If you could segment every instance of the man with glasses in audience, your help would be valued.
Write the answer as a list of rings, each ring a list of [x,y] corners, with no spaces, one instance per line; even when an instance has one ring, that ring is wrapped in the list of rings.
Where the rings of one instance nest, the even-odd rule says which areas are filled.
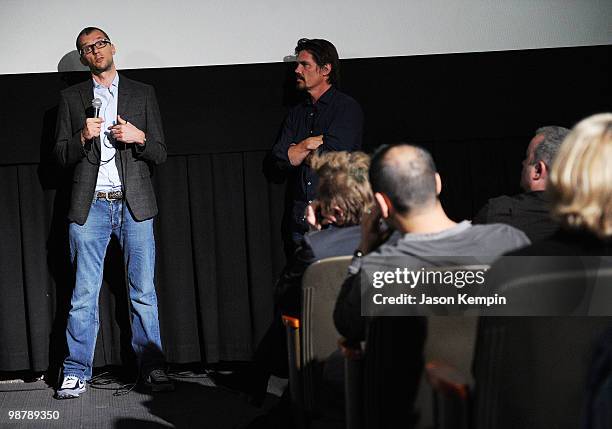
[[[337,51],[333,44],[324,39],[299,39],[295,50],[297,64],[295,70],[297,88],[307,94],[305,100],[293,108],[286,118],[280,135],[272,150],[273,158],[278,169],[288,174],[290,196],[283,223],[285,250],[288,258],[292,258],[295,249],[300,243],[303,236],[308,230],[304,209],[316,199],[317,177],[308,163],[313,152],[344,151],[353,151],[361,149],[362,139],[363,115],[361,107],[354,99],[340,91],[337,87],[339,80],[339,59]]]
[[[54,154],[62,166],[74,168],[71,199],[68,217],[71,260],[75,270],[75,280],[66,332],[68,355],[63,362],[63,380],[56,392],[57,399],[76,398],[86,391],[86,380],[91,379],[95,344],[98,331],[98,297],[102,282],[104,259],[107,247],[112,236],[119,240],[124,255],[131,307],[132,345],[138,358],[143,383],[153,391],[173,390],[174,385],[164,372],[165,363],[160,336],[156,293],[154,283],[155,261],[155,244],[153,232],[153,218],[158,212],[151,179],[152,166],[164,162],[167,155],[160,114],[154,90],[151,86],[134,81],[118,74],[113,59],[116,49],[105,32],[99,28],[87,27],[79,33],[75,43],[81,60],[91,71],[91,79],[62,91],[59,106]]]

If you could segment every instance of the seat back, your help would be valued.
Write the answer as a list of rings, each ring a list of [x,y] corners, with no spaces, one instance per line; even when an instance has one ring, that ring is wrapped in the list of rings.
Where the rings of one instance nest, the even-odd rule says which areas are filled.
[[[470,415],[470,395],[469,388],[472,383],[471,366],[474,354],[478,316],[474,315],[458,315],[466,311],[462,305],[449,305],[439,308],[432,308],[427,317],[428,331],[424,353],[426,365],[426,376],[428,383],[423,380],[420,385],[415,407],[420,416],[420,425],[425,428],[432,425],[437,429],[455,428],[459,429],[468,428]],[[483,272],[489,269],[489,265],[465,265],[461,266],[431,267],[428,271],[450,272],[461,271]],[[439,296],[455,295],[458,291],[445,285],[434,285],[434,288],[428,287],[430,295]]]
[[[464,405],[471,403],[468,413],[470,428],[534,428],[547,427],[564,428],[579,427],[585,398],[585,383],[593,342],[605,328],[612,324],[612,317],[481,316],[478,320],[473,366],[474,389],[463,395],[463,387],[469,385],[470,371],[465,369],[465,362],[453,361],[452,342],[445,346],[443,336],[436,335],[436,327],[430,326],[429,341],[439,341],[444,350],[442,358],[445,364],[428,368],[428,374],[436,392],[434,408],[438,407],[437,428],[466,428]],[[578,314],[607,315],[612,307],[610,300],[612,283],[608,267],[595,269],[591,267],[570,271],[538,271],[534,275],[506,279],[497,290],[516,306],[506,314]],[[455,374],[444,365],[448,362],[462,369]],[[436,358],[428,345],[428,359]],[[534,300],[535,292],[546,299]]]
[[[596,277],[592,292],[590,298],[588,313],[591,316],[607,316],[612,315],[612,268],[608,267],[600,268],[597,272],[590,274]]]
[[[463,374],[470,375],[474,351],[478,321],[478,316],[428,316],[428,334],[425,346],[425,358],[426,362],[437,361],[442,361],[454,367]]]
[[[606,317],[480,317],[474,365],[475,389],[474,419],[476,428],[522,428],[526,429],[552,427],[561,429],[580,427],[585,397],[585,386],[587,370],[590,362],[594,340],[612,323],[612,318]]]
[[[612,273],[607,260],[598,261],[590,259],[584,264],[576,257],[566,257],[569,264],[582,266],[578,269],[570,269],[557,263],[549,271],[536,271],[532,274],[511,279],[500,286],[500,290],[516,308],[507,309],[513,314],[544,315],[549,316],[499,317],[484,317],[480,319],[474,365],[475,397],[474,419],[476,428],[497,427],[501,429],[519,427],[527,429],[545,427],[554,427],[559,429],[580,427],[584,411],[587,371],[593,350],[594,341],[608,327],[612,325]],[[587,314],[604,317],[583,316]]]
[[[338,348],[337,341],[340,336],[334,325],[333,314],[335,303],[341,287],[347,275],[347,270],[351,260],[351,256],[341,256],[328,258],[315,262],[306,269],[302,281],[302,315],[300,339],[301,343],[301,363],[304,394],[304,407],[306,411],[312,410],[314,403],[314,384],[317,370],[325,359]]]
[[[492,290],[507,299],[507,304],[491,311],[490,315],[515,316],[519,315],[528,316],[612,316],[612,259],[608,257],[593,257],[581,258],[577,256],[564,256],[562,257],[545,257],[535,258],[529,274],[515,277],[512,272],[513,264],[518,262],[511,260],[503,260],[505,270],[497,270],[501,278],[494,277],[491,284]]]
[[[421,382],[416,407],[420,412],[421,424],[425,427],[432,425],[437,429],[445,429],[449,428],[464,429],[468,427],[470,415],[470,396],[469,387],[472,383],[471,366],[474,354],[474,350],[478,320],[478,316],[428,316],[428,332],[425,348],[426,373],[429,383]]]
[[[417,312],[428,316],[381,317],[370,320],[366,347],[363,380],[364,399],[361,407],[349,403],[347,395],[347,412],[360,413],[347,421],[358,421],[362,417],[368,427],[389,426],[400,424],[407,428],[416,426],[418,420],[427,420],[426,425],[433,424],[431,416],[425,416],[424,410],[429,410],[436,405],[446,411],[453,406],[461,417],[456,427],[464,427],[468,417],[468,403],[465,395],[460,405],[448,395],[432,396],[430,387],[422,385],[422,392],[417,393],[423,368],[423,361],[444,360],[463,370],[469,370],[476,334],[476,316],[458,316],[467,310],[464,305],[450,304],[423,307]],[[454,296],[459,292],[467,292],[450,286],[442,280],[426,284],[428,295],[432,297]],[[489,265],[455,265],[426,268],[428,272],[440,273],[471,272],[482,272],[488,269]],[[402,391],[400,395],[388,395],[393,390]],[[438,427],[452,427],[441,421]],[[393,411],[401,408],[401,416]],[[414,399],[420,396],[418,405]]]

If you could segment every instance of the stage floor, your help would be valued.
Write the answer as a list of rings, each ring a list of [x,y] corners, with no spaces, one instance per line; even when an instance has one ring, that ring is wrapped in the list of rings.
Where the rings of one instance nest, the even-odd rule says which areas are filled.
[[[65,428],[192,428],[196,427],[220,429],[237,427],[248,422],[258,415],[263,414],[279,400],[276,395],[281,392],[285,382],[281,379],[272,379],[269,385],[268,394],[262,408],[257,408],[251,405],[239,393],[220,387],[216,387],[213,381],[203,374],[190,374],[189,377],[173,375],[177,390],[169,393],[146,393],[137,387],[126,395],[114,396],[113,394],[120,385],[116,383],[93,388],[89,384],[87,390],[80,398],[60,401],[53,398],[54,391],[43,380],[32,382],[0,383],[0,427]],[[20,419],[14,417],[17,411]]]

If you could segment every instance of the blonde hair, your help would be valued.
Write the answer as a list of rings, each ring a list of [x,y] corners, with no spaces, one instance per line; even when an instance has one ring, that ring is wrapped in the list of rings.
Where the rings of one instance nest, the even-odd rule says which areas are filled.
[[[585,229],[603,238],[612,236],[612,114],[604,113],[591,116],[578,123],[564,141],[552,165],[548,188],[552,198],[552,214],[563,223],[571,228]]]
[[[335,151],[312,155],[310,165],[316,172],[319,178],[318,193],[317,199],[322,209],[331,212],[334,206],[340,207],[344,213],[343,225],[347,226],[359,224],[365,211],[373,206],[373,197],[368,177],[368,172],[370,164],[370,158],[367,154],[360,152]]]

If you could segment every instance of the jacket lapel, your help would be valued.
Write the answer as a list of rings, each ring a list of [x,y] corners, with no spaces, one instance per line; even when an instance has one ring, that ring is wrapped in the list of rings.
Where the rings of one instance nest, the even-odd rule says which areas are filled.
[[[83,104],[83,109],[85,113],[85,117],[93,117],[94,113],[92,105],[93,97],[93,83],[91,78],[87,81],[83,82],[79,89],[81,100]],[[96,147],[99,154],[101,149],[100,138],[96,138],[93,143]]]
[[[128,79],[121,75],[119,82],[119,91],[118,98],[117,113],[123,117],[126,115],[127,110],[130,100],[132,94],[132,90],[131,83]]]
[[[93,83],[90,77],[90,79],[82,84],[79,90],[81,96],[81,100],[83,104],[83,108],[86,113],[86,116],[89,117],[88,113],[92,112],[93,88]]]

